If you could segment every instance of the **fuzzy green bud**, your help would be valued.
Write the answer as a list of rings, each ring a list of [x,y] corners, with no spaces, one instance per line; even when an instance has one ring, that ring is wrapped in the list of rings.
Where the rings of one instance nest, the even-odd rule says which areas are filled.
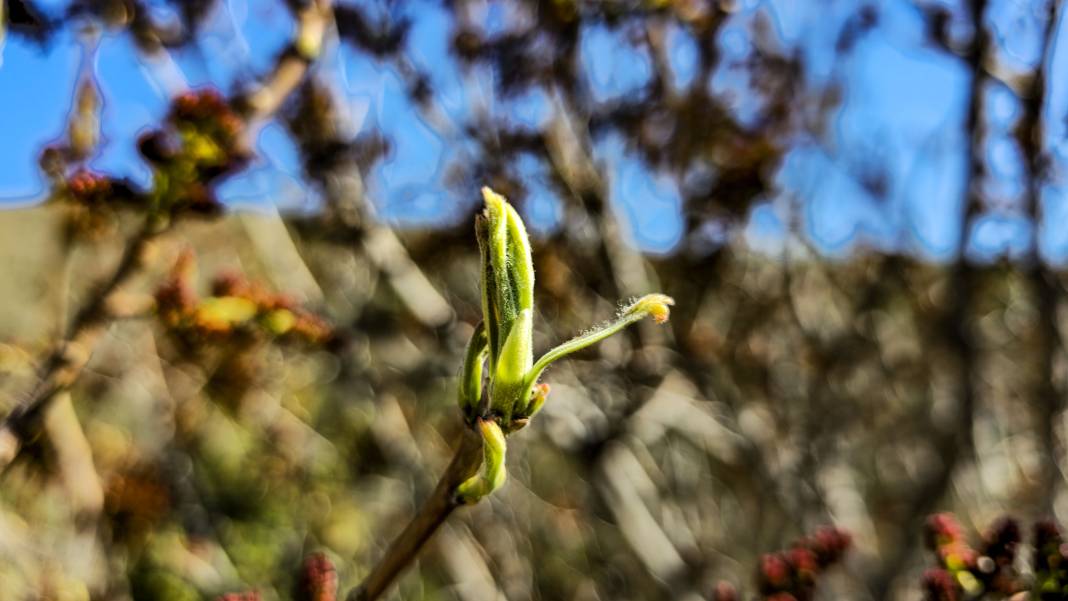
[[[595,343],[648,316],[658,323],[667,321],[673,300],[664,294],[650,294],[642,297],[622,309],[615,319],[551,350],[535,363],[532,356],[534,271],[526,229],[519,215],[506,199],[488,188],[482,188],[486,208],[475,223],[482,259],[482,301],[491,377],[489,405],[495,415],[507,425],[513,418],[523,419],[531,416],[540,409],[546,396],[537,394],[534,389],[540,375],[552,362]]]
[[[534,270],[526,229],[518,213],[503,197],[488,188],[483,188],[482,193],[486,206],[476,225],[482,259],[483,278],[482,285],[482,303],[493,385],[491,391],[491,405],[495,412],[507,418],[513,413],[520,399],[525,375],[532,365],[532,349]]]
[[[483,311],[489,339],[491,361],[496,360],[515,320],[523,309],[533,309],[533,296],[534,274],[529,243],[524,225],[515,209],[503,197],[484,187],[482,191],[486,206],[477,226],[483,267]]]
[[[662,294],[647,295],[622,308],[613,320],[556,347],[537,360],[533,361],[534,271],[526,229],[517,212],[503,197],[487,188],[482,188],[486,208],[476,219],[476,232],[481,255],[483,320],[473,335],[468,347],[459,388],[459,403],[470,425],[477,425],[483,444],[483,457],[480,470],[457,487],[457,496],[463,503],[474,503],[499,488],[505,482],[505,435],[521,429],[543,407],[549,392],[549,385],[537,383],[541,374],[553,362],[598,342],[647,317],[661,323],[667,321],[673,300]],[[482,394],[483,364],[488,355],[488,394]]]
[[[523,395],[526,376],[533,364],[532,338],[533,332],[533,315],[531,309],[523,309],[514,323],[504,344],[494,372],[491,406],[495,412],[506,420],[510,419],[514,412],[525,404]]]

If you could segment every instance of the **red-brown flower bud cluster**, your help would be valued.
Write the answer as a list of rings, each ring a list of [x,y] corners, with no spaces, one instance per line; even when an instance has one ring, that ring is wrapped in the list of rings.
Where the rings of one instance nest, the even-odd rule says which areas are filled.
[[[234,111],[224,97],[214,89],[185,92],[174,99],[167,120],[178,128],[189,125],[210,136],[222,147],[233,150],[238,146],[240,137],[244,127],[244,122]]]
[[[335,333],[326,321],[305,309],[288,296],[272,293],[263,286],[240,275],[229,273],[218,276],[212,284],[212,297],[199,298],[193,287],[194,260],[190,253],[183,253],[176,263],[169,278],[156,291],[157,313],[165,326],[189,341],[218,341],[237,334],[260,335],[320,344],[330,341]]]
[[[246,124],[216,90],[208,89],[184,93],[174,100],[167,121],[180,133],[186,152],[196,163],[201,176],[209,180],[243,166],[249,158],[241,138]]]
[[[822,569],[841,560],[852,544],[852,538],[849,533],[842,529],[830,526],[822,526],[803,540],[800,544],[815,553],[818,564]]]
[[[270,292],[260,283],[252,281],[237,273],[227,272],[216,276],[212,283],[212,295],[216,298],[234,298],[246,300],[256,307],[258,316],[262,319],[262,325],[275,335],[291,335],[313,343],[324,343],[333,336],[332,329],[326,321],[301,307],[297,301],[288,295]]]
[[[952,514],[942,513],[929,516],[925,525],[925,539],[927,547],[934,551],[941,567],[952,571],[965,570],[974,570],[979,556],[977,552],[968,545],[964,538],[963,530]]]
[[[243,143],[245,123],[221,94],[214,90],[205,89],[183,93],[174,99],[163,128],[143,134],[138,141],[138,148],[143,157],[153,165],[162,177],[157,178],[157,195],[161,208],[173,213],[215,214],[222,210],[212,191],[212,184],[220,177],[243,167],[249,159],[249,154]]]
[[[52,182],[55,195],[84,210],[76,212],[75,224],[79,230],[97,231],[107,223],[100,218],[109,216],[111,210],[121,205],[129,205],[166,218],[183,213],[213,215],[220,213],[223,208],[214,195],[214,186],[220,177],[232,173],[247,164],[250,154],[244,143],[245,121],[218,91],[208,89],[186,92],[174,99],[165,121],[160,128],[143,134],[138,141],[139,152],[155,168],[156,176],[152,190],[138,191],[126,181],[94,173],[84,167],[85,156],[73,150],[71,144],[58,143],[45,148],[40,157],[41,168]]]
[[[954,601],[994,595],[1003,598],[1017,594],[1029,588],[1016,570],[1017,552],[1022,539],[1019,522],[1007,517],[998,518],[984,533],[977,550],[967,543],[961,526],[950,513],[931,515],[926,522],[926,541],[928,548],[934,552],[938,565],[924,572],[923,585],[926,599],[930,601]],[[1064,547],[1057,526],[1051,522],[1039,522],[1035,527],[1034,541],[1035,545],[1033,599],[1068,599],[1068,580],[1065,569],[1068,550]]]
[[[818,576],[832,565],[840,561],[851,544],[851,536],[843,530],[831,527],[822,527],[812,534],[798,541],[787,550],[764,555],[760,560],[757,577],[758,588],[765,599],[777,601],[807,601],[813,598]]]
[[[81,168],[68,179],[68,189],[73,200],[83,205],[102,205],[107,201],[112,192],[112,183],[108,177]]]
[[[68,215],[70,225],[78,234],[94,237],[110,231],[115,211],[121,207],[142,205],[142,198],[126,181],[117,179],[80,167],[65,176],[61,169],[53,178],[55,198],[65,201],[72,210]]]
[[[980,554],[968,544],[960,525],[952,514],[941,513],[929,516],[925,524],[925,542],[927,547],[934,552],[938,564],[936,568],[927,571],[924,576],[924,588],[929,600],[948,601],[979,594],[983,589],[983,583],[976,575],[980,573],[979,564],[990,562],[989,557],[980,562]]]

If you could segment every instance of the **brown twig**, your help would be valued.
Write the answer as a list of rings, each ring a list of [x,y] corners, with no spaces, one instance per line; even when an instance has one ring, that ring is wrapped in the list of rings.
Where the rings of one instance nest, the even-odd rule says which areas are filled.
[[[481,459],[481,439],[472,429],[464,428],[459,447],[431,495],[358,587],[349,592],[346,601],[373,601],[379,598],[392,584],[398,576],[416,557],[422,548],[442,525],[452,512],[462,504],[456,496],[456,488],[476,471]]]

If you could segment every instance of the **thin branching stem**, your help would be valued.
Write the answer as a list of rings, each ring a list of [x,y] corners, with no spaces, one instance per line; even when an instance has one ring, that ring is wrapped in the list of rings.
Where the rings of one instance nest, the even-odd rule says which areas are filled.
[[[38,371],[38,382],[33,391],[0,422],[0,472],[6,469],[17,455],[21,448],[38,430],[45,411],[58,394],[68,389],[77,379],[90,358],[94,345],[110,321],[113,299],[123,286],[139,272],[150,245],[162,232],[149,218],[129,241],[114,271],[72,318],[63,342],[49,356]]]

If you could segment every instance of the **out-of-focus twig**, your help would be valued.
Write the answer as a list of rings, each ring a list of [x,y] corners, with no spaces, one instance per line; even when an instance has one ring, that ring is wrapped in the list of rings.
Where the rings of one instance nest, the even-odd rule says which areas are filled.
[[[402,243],[391,229],[377,224],[371,228],[363,242],[363,249],[373,265],[379,269],[388,279],[391,285],[406,306],[421,323],[433,327],[444,325],[453,317],[452,309],[423,272],[413,261]]]
[[[1064,407],[1064,401],[1054,382],[1054,366],[1057,353],[1061,345],[1057,321],[1057,312],[1060,299],[1060,287],[1055,275],[1047,267],[1040,254],[1040,235],[1044,212],[1041,205],[1041,190],[1046,178],[1045,130],[1042,115],[1048,87],[1046,71],[1050,66],[1056,41],[1055,33],[1060,12],[1058,8],[1062,3],[1047,1],[1046,22],[1042,39],[1042,50],[1022,102],[1024,109],[1018,132],[1018,141],[1024,158],[1026,209],[1032,224],[1032,237],[1027,275],[1036,302],[1037,376],[1035,392],[1036,422],[1045,462],[1036,497],[1042,505],[1042,512],[1052,515],[1058,477],[1058,452],[1055,429],[1057,417]]]
[[[297,22],[296,33],[289,47],[280,56],[271,75],[266,79],[264,84],[245,99],[250,110],[250,121],[260,121],[272,116],[302,81],[311,63],[319,56],[325,32],[332,20],[332,0],[311,0],[294,12]]]
[[[44,421],[44,426],[54,447],[61,476],[69,495],[73,509],[80,516],[97,516],[104,508],[104,495],[103,486],[94,464],[92,451],[73,407],[69,392],[59,393],[57,402],[53,402]]]
[[[112,317],[108,306],[113,306],[116,293],[139,272],[146,259],[153,241],[163,232],[152,223],[146,223],[129,241],[113,273],[73,317],[64,340],[40,367],[38,383],[29,396],[15,407],[0,423],[0,471],[7,467],[17,455],[22,446],[36,434],[45,410],[55,397],[74,383],[91,356],[93,348]]]
[[[942,330],[950,350],[956,355],[956,378],[958,387],[957,418],[948,432],[943,426],[935,443],[937,453],[942,460],[915,488],[907,502],[901,523],[909,524],[895,551],[869,581],[869,591],[887,591],[906,560],[921,524],[950,485],[959,461],[973,451],[973,430],[979,386],[975,372],[979,358],[979,350],[974,339],[972,319],[972,299],[978,277],[977,270],[967,257],[971,226],[981,207],[981,182],[984,171],[982,122],[984,86],[988,79],[986,64],[991,50],[990,34],[984,22],[988,0],[973,0],[970,5],[974,33],[968,52],[964,57],[972,77],[968,92],[969,102],[963,132],[968,142],[968,166],[964,179],[964,196],[960,217],[960,234],[956,260],[949,273],[949,300],[942,316]]]

